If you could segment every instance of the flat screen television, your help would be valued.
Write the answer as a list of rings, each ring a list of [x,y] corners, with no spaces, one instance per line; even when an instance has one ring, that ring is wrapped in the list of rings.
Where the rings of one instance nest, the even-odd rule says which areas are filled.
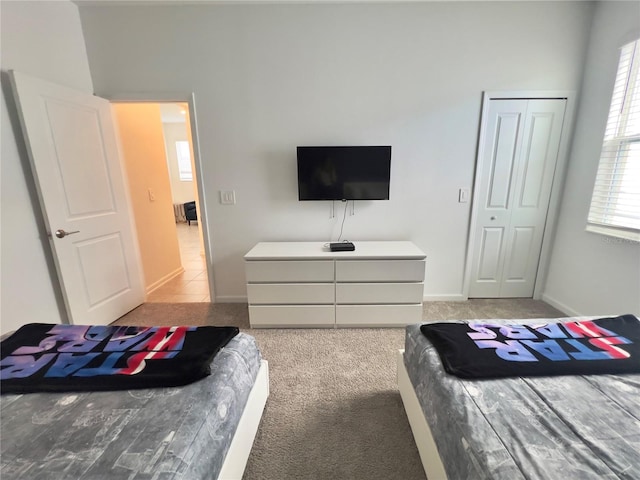
[[[298,187],[299,200],[389,200],[391,146],[297,146]]]

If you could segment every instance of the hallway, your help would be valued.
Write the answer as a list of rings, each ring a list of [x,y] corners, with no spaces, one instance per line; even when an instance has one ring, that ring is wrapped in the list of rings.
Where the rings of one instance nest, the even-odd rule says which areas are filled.
[[[190,226],[185,223],[176,223],[182,265],[185,271],[150,294],[146,300],[147,303],[179,303],[202,302],[210,302],[205,256],[200,254],[200,243],[198,231],[198,225],[192,222]]]

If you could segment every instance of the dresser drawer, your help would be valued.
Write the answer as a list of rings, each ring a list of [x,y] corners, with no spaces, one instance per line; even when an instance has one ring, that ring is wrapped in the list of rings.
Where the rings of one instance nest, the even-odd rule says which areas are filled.
[[[333,283],[327,283],[323,284],[247,284],[248,304],[307,304],[311,305],[318,304],[333,304],[335,297],[335,287]]]
[[[336,326],[341,327],[389,326],[405,326],[411,324],[422,322],[422,303],[418,304],[410,305],[340,305],[336,306]]]
[[[335,308],[333,305],[297,306],[257,306],[249,305],[249,312],[251,327],[333,327],[335,322]]]
[[[423,300],[423,292],[424,288],[423,283],[340,283],[336,285],[336,304],[410,304],[421,303]]]
[[[336,261],[335,271],[336,281],[343,282],[424,282],[425,260],[357,260],[351,261],[347,260],[339,261]]]
[[[331,260],[318,260],[316,261],[246,261],[245,265],[247,282],[261,282],[272,283],[295,282],[334,282],[334,262]]]

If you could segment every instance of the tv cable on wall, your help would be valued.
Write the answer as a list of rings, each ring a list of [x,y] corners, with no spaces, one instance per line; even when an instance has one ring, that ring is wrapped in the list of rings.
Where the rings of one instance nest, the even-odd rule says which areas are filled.
[[[328,245],[332,251],[351,251],[356,248],[351,241],[341,241],[344,227],[349,200],[389,200],[391,155],[392,146],[297,146],[298,197],[299,201],[340,200],[345,204],[338,242],[333,242]],[[331,218],[335,215],[332,203]]]
[[[354,251],[355,247],[353,243],[346,240],[341,242],[341,237],[342,237],[348,204],[349,200],[343,200],[345,204],[344,209],[343,215],[343,219],[341,224],[341,228],[338,240],[338,242],[333,242],[329,244],[330,250],[333,251]]]

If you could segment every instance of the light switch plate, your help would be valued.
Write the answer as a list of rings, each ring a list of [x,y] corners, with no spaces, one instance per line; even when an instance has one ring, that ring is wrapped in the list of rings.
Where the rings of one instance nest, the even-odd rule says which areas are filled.
[[[232,205],[236,203],[235,193],[236,192],[232,190],[230,191],[220,191],[220,203],[224,205]]]
[[[459,190],[459,203],[467,203],[469,200],[470,190],[468,189],[462,188],[460,189]]]

